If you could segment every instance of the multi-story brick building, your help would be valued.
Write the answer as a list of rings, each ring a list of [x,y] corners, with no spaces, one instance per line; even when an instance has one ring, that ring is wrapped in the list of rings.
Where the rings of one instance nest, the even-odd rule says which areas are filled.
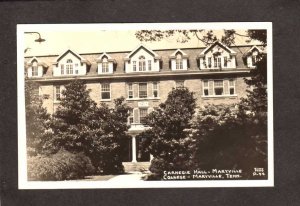
[[[145,129],[143,125],[144,117],[161,103],[165,101],[172,88],[184,86],[194,93],[199,107],[206,104],[236,103],[241,97],[245,97],[247,86],[244,81],[244,77],[249,77],[249,71],[253,68],[258,53],[263,52],[263,48],[259,46],[235,46],[230,48],[217,41],[211,45],[205,48],[189,48],[158,50],[152,50],[143,45],[141,45],[131,51],[102,53],[77,54],[75,51],[69,50],[60,55],[38,56],[34,57],[25,57],[27,76],[29,81],[35,81],[39,83],[39,94],[48,96],[43,103],[50,114],[54,113],[61,99],[61,91],[68,82],[76,78],[86,81],[87,88],[91,90],[90,95],[92,99],[98,103],[104,102],[110,105],[114,104],[112,100],[121,96],[125,97],[127,104],[133,108],[127,121],[131,126],[129,133],[133,137],[128,142],[128,148],[125,149],[124,161],[149,161],[150,155],[139,150],[139,141],[134,136]]]

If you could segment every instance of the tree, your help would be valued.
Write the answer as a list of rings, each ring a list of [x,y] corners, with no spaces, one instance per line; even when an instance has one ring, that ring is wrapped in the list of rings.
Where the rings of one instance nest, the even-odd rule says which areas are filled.
[[[124,98],[115,99],[115,108],[109,108],[107,104],[102,104],[98,108],[96,103],[90,98],[89,93],[83,81],[79,80],[75,80],[65,86],[65,90],[62,91],[63,97],[57,110],[53,116],[54,117],[51,125],[54,135],[50,147],[52,147],[54,153],[62,148],[68,151],[76,153],[82,152],[90,158],[98,173],[119,173],[123,172],[123,168],[120,156],[120,146],[122,138],[125,138],[126,132],[128,128],[126,124],[128,115],[128,108],[124,102]]]
[[[101,173],[108,174],[116,174],[124,172],[124,168],[122,164],[122,160],[121,156],[122,152],[121,148],[125,139],[129,138],[128,134],[126,133],[129,127],[127,124],[128,113],[130,108],[124,102],[125,99],[122,97],[114,100],[114,108],[109,108],[107,104],[102,103],[95,113],[96,120],[92,126],[94,133],[94,139],[93,144],[95,145],[91,151],[90,155],[92,160]]]
[[[234,105],[208,105],[201,109],[198,115],[192,126],[191,135],[195,143],[191,149],[194,151],[193,156],[194,168],[210,170],[213,168],[218,169],[242,169],[242,179],[259,178],[252,175],[254,168],[267,168],[266,149],[266,134],[265,127],[257,122],[250,116],[246,114],[246,110],[241,110]]]
[[[27,151],[29,156],[34,156],[40,154],[45,153],[45,145],[47,144],[47,140],[50,134],[49,127],[50,120],[50,116],[47,111],[42,105],[42,98],[38,94],[39,85],[37,83],[29,81],[25,81],[25,93],[26,127],[26,131]]]
[[[183,170],[189,168],[191,157],[188,152],[188,148],[191,144],[191,139],[188,135],[188,130],[190,127],[190,122],[192,117],[195,112],[196,103],[192,92],[191,92],[186,88],[178,88],[172,90],[168,95],[167,100],[163,103],[160,104],[158,109],[150,114],[146,119],[146,123],[152,128],[141,134],[141,136],[146,136],[144,145],[153,156],[154,158],[151,163],[150,171],[156,174],[161,179],[164,170]]]

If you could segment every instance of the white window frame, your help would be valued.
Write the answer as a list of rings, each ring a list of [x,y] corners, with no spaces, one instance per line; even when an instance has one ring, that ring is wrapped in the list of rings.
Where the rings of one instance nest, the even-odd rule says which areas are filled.
[[[107,58],[105,56],[102,60],[102,73],[109,73],[109,63]]]
[[[152,90],[153,98],[158,98],[159,98],[159,84],[156,80],[155,82],[152,82]],[[157,93],[156,97],[155,97],[154,92],[155,90]],[[156,89],[155,87],[156,84]]]
[[[215,56],[217,57],[213,57],[214,63],[214,68],[221,68],[222,67],[221,62],[221,57],[219,56]]]
[[[139,108],[138,112],[139,110],[138,115],[139,113],[138,117],[139,115],[139,123],[144,125],[141,120],[143,119],[141,118],[145,118],[149,113],[148,112],[148,108]],[[142,117],[141,114],[141,110],[142,110],[146,111],[146,115]]]
[[[216,79],[214,80],[213,81],[213,92],[215,96],[224,96],[225,95],[224,92],[225,92],[224,89],[224,80],[222,79]],[[215,91],[216,88],[222,88],[222,92],[223,91],[221,95],[217,95]],[[222,81],[222,87],[220,86],[216,86],[215,83],[217,81]]]
[[[175,62],[175,70],[183,70],[183,55],[181,53],[177,53],[176,55]]]
[[[128,124],[130,125],[134,123],[134,109],[132,108],[133,109],[129,109],[128,113],[129,112],[128,120]],[[131,121],[132,119],[132,123]]]
[[[139,59],[138,64],[139,62],[139,72],[147,71],[146,70],[146,58],[144,56],[140,56]]]
[[[103,83],[101,83],[100,86],[100,100],[103,101],[111,101],[111,83],[105,82]],[[102,96],[103,93],[108,93],[109,92],[109,99],[104,98],[106,99],[104,99]],[[103,90],[103,85],[109,85],[109,91],[104,91]]]
[[[207,80],[202,80],[203,90],[203,96],[207,97],[210,96],[209,91],[209,82],[211,81]],[[205,91],[207,88],[207,95],[205,95]],[[205,86],[205,82],[207,82],[207,86]]]
[[[74,63],[72,59],[67,59],[66,64],[66,72],[64,72],[68,75],[73,75],[74,73]]]
[[[148,98],[148,83],[146,82],[139,82],[138,85],[138,98],[140,99],[144,99]],[[140,84],[146,84],[146,97],[140,97]]]
[[[149,72],[150,71],[152,70],[152,61],[150,60],[147,61],[148,65],[147,67]]]
[[[133,99],[134,97],[133,83],[129,83],[127,84],[128,88],[128,99]],[[130,92],[132,92],[132,95],[130,95]],[[131,96],[133,97],[130,97]]]
[[[60,102],[62,99],[62,94],[63,86],[61,85],[54,85],[54,102]],[[59,88],[59,93],[57,93],[57,89]],[[59,95],[59,98],[56,97]]]
[[[236,80],[234,79],[229,79],[228,82],[228,94],[232,96],[235,95],[236,95]],[[233,89],[234,91],[234,93],[232,94],[230,94],[230,89]],[[233,85],[230,85],[230,82],[233,82]]]
[[[133,69],[134,72],[136,72],[136,61],[132,61]]]
[[[32,69],[31,73],[32,77],[37,77],[38,75],[38,71],[39,67],[37,62],[35,60],[32,64]]]

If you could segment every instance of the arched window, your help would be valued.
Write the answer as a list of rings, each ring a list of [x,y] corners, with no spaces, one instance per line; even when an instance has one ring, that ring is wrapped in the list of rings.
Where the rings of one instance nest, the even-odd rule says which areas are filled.
[[[109,71],[108,65],[108,61],[107,57],[103,57],[102,62],[102,73],[108,73]]]
[[[68,59],[66,63],[66,74],[73,74],[73,61],[70,59]]]
[[[183,68],[182,54],[181,53],[177,53],[176,56],[176,70],[180,70],[183,69]]]
[[[38,76],[38,65],[36,61],[35,60],[32,64],[32,76]]]
[[[144,56],[140,56],[139,59],[139,71],[146,71],[145,57]]]

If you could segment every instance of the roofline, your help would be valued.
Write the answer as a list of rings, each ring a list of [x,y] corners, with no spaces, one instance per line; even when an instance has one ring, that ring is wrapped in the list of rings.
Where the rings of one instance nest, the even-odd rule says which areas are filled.
[[[180,50],[197,49],[203,49],[207,48],[204,46],[200,46],[202,47],[187,47],[181,48],[175,47],[177,48],[161,49],[156,49],[152,50],[153,52],[158,51],[167,51],[180,49]],[[245,44],[241,45],[234,45],[229,47],[231,48],[246,47],[250,47],[250,48],[254,46],[264,46],[264,44]],[[42,55],[36,56],[38,55],[31,56],[27,56],[23,58],[43,57],[56,57],[60,55],[61,54],[51,54],[47,55]],[[101,51],[101,52],[82,53],[78,53],[76,54],[83,55],[101,55],[105,51]],[[105,52],[105,53],[109,54],[120,53],[129,53],[133,51],[113,51],[111,52]]]

